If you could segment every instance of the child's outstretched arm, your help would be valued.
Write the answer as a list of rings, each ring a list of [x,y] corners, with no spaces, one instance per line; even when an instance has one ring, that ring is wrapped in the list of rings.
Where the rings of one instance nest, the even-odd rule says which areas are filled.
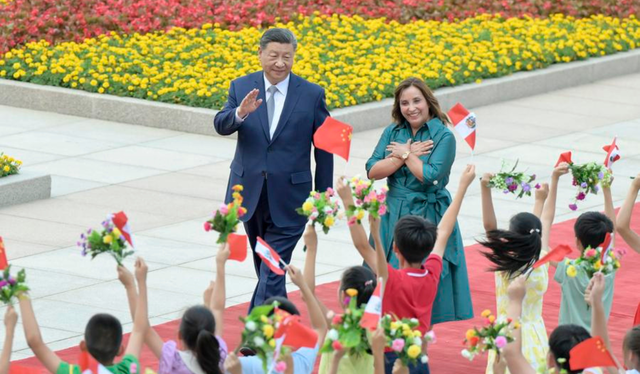
[[[536,189],[535,194],[535,200],[533,213],[536,217],[540,218],[542,214],[543,208],[546,200],[549,194],[549,185],[546,183],[542,183],[539,189]]]
[[[372,269],[377,269],[375,261],[376,261],[376,255],[367,238],[366,233],[362,225],[356,222],[355,224],[349,226],[350,232],[354,245],[368,266]],[[343,177],[338,179],[337,186],[337,190],[338,194],[342,200],[345,210],[350,206],[355,205],[351,189],[345,182]]]
[[[604,214],[612,221],[614,228],[614,234],[615,232],[616,222],[616,218],[615,209],[613,204],[613,200],[610,186],[606,187],[603,185],[602,190],[604,198]],[[615,245],[615,234],[612,237],[612,244]]]
[[[315,294],[315,284],[316,262],[318,242],[317,235],[314,225],[312,224],[307,226],[303,235],[304,243],[307,249],[305,257],[304,270],[303,274],[305,282],[314,296],[323,316],[328,317],[329,310]]]
[[[118,278],[125,288],[129,305],[130,313],[132,320],[135,320],[136,311],[136,307],[138,300],[138,294],[135,283],[134,275],[124,266],[117,266]],[[153,327],[149,327],[145,335],[144,342],[156,357],[160,359],[162,348],[164,343],[162,339]]]
[[[375,332],[370,336],[370,344],[372,349],[372,353],[374,358],[374,374],[385,374],[385,360],[384,351],[386,344],[386,339],[385,335],[384,330],[380,325]]]
[[[592,278],[585,293],[585,300],[591,307],[592,322],[591,323],[591,330],[592,336],[600,336],[604,341],[606,346],[610,351],[616,362],[618,362],[612,352],[608,332],[606,316],[603,303],[603,296],[605,285],[605,279],[604,274],[597,272]],[[613,368],[609,367],[608,370],[610,374],[616,374],[619,372]]]
[[[386,284],[388,277],[388,265],[380,234],[380,218],[376,218],[369,216],[370,224],[370,231],[375,245],[376,259],[376,272],[378,277],[382,278],[383,285]]]
[[[35,316],[30,298],[26,293],[19,296],[19,303],[24,331],[27,343],[37,358],[49,372],[55,374],[62,361],[44,342]]]
[[[536,373],[522,353],[521,329],[515,329],[513,332],[514,342],[508,343],[503,352],[508,368],[511,373],[526,374],[534,374]],[[511,282],[508,288],[509,303],[507,309],[507,317],[515,321],[519,321],[522,313],[522,304],[526,293],[525,276],[520,276]]]
[[[548,252],[549,248],[551,229],[555,217],[557,194],[558,184],[560,176],[569,173],[569,165],[563,162],[556,167],[552,172],[551,183],[549,189],[549,194],[544,206],[541,217],[542,229],[541,237],[542,241],[542,251]],[[550,264],[555,267],[557,266],[557,262],[551,262]]]
[[[135,316],[133,322],[133,328],[125,353],[127,355],[131,355],[139,359],[140,355],[147,332],[149,328],[148,313],[148,301],[146,277],[147,279],[148,268],[145,262],[142,258],[137,258],[135,265],[135,275],[138,285],[138,298],[136,306]]]
[[[616,226],[617,231],[620,235],[631,248],[638,253],[640,253],[640,236],[633,231],[630,226],[632,213],[640,188],[640,174],[638,174],[633,181],[629,190],[626,198],[618,214]]]
[[[215,334],[218,336],[222,336],[224,329],[224,312],[226,301],[226,288],[225,279],[226,275],[225,268],[226,263],[230,255],[229,243],[225,243],[220,245],[216,258],[216,279],[213,293],[211,300],[210,308],[214,316],[215,322]]]
[[[492,197],[492,192],[489,186],[490,179],[493,177],[493,174],[485,173],[481,180],[481,187],[482,209],[483,225],[486,233],[487,232],[497,229],[497,221],[493,204]]]
[[[299,288],[307,307],[312,327],[318,333],[318,345],[322,345],[327,331],[327,322],[315,297],[306,283],[302,272],[293,265],[289,265],[284,269],[286,269],[293,283]]]
[[[5,332],[5,340],[2,349],[2,353],[0,357],[0,374],[8,374],[9,372],[10,361],[12,349],[15,330],[16,324],[17,324],[18,316],[13,306],[9,305],[6,310],[4,318]]]
[[[458,214],[462,204],[463,199],[469,186],[475,178],[475,165],[467,165],[461,176],[459,186],[454,198],[451,204],[444,215],[438,226],[437,237],[432,254],[442,257],[444,254],[448,240],[455,226]]]

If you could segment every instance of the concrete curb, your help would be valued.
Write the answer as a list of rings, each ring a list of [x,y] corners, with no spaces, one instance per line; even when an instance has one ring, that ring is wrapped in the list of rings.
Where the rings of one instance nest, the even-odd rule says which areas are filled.
[[[29,202],[37,200],[50,198],[51,194],[51,176],[32,172],[27,170],[23,170],[18,174],[0,178],[0,208]]]
[[[0,79],[0,105],[11,106],[138,125],[161,128],[206,135],[216,135],[211,122],[218,111],[172,104],[159,103],[146,100],[91,93],[75,90]],[[464,103],[467,108],[472,108],[520,98],[624,75],[640,72],[640,49],[569,63],[553,65],[545,69],[526,72],[519,72],[509,76],[487,80],[479,84],[469,84],[439,89],[435,92],[442,108],[446,110],[458,102]],[[386,99],[381,101],[333,110],[332,116],[353,126],[355,132],[378,128],[389,124],[393,99]]]

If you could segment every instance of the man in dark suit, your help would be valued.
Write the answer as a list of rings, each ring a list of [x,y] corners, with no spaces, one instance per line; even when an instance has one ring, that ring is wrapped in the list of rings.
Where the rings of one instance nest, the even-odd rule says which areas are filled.
[[[306,219],[294,210],[300,207],[312,189],[312,179],[310,155],[313,135],[329,114],[326,106],[324,90],[319,86],[309,82],[291,72],[297,45],[295,35],[287,29],[272,28],[262,35],[258,53],[263,71],[253,73],[239,78],[231,82],[227,103],[214,119],[215,130],[222,135],[229,135],[237,131],[237,146],[231,169],[226,200],[231,201],[231,186],[238,184],[244,185],[243,206],[248,210],[242,218],[251,246],[255,249],[257,236],[263,238],[289,264],[293,250],[304,230]],[[273,274],[254,252],[255,271],[259,279],[251,301],[251,309],[273,296],[286,296],[285,277]],[[332,186],[333,172],[333,155],[315,148],[314,155],[316,164],[315,190],[323,191]]]

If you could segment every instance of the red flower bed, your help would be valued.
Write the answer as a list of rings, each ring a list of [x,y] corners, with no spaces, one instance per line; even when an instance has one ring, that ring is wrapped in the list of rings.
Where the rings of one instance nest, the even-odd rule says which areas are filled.
[[[501,13],[505,16],[518,16],[529,15],[535,17],[558,13],[580,17],[595,14],[602,14],[622,17],[640,13],[640,0],[414,0],[210,0],[13,0],[0,8],[0,54],[16,45],[43,39],[53,43],[72,40],[76,41],[113,31],[120,33],[143,33],[177,27],[192,28],[207,23],[218,23],[233,30],[245,26],[267,26],[273,24],[277,14],[284,22],[294,18],[299,14],[308,15],[316,11],[324,14],[357,14],[367,18],[385,18],[405,22],[417,19],[447,19],[466,18],[482,13]]]

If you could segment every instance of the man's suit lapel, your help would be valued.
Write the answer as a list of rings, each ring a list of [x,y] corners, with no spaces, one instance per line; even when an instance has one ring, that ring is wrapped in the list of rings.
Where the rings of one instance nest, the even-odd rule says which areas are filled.
[[[299,77],[298,77],[291,72],[290,77],[289,86],[282,113],[279,120],[278,125],[275,132],[271,142],[274,142],[287,124],[290,116],[298,101],[300,94],[299,86],[301,82]]]
[[[254,88],[258,89],[259,93],[257,99],[262,99],[262,104],[258,107],[257,112],[259,120],[265,136],[268,143],[270,140],[268,121],[268,117],[266,103],[266,92],[264,84],[263,72],[260,72],[255,75],[255,83]]]

